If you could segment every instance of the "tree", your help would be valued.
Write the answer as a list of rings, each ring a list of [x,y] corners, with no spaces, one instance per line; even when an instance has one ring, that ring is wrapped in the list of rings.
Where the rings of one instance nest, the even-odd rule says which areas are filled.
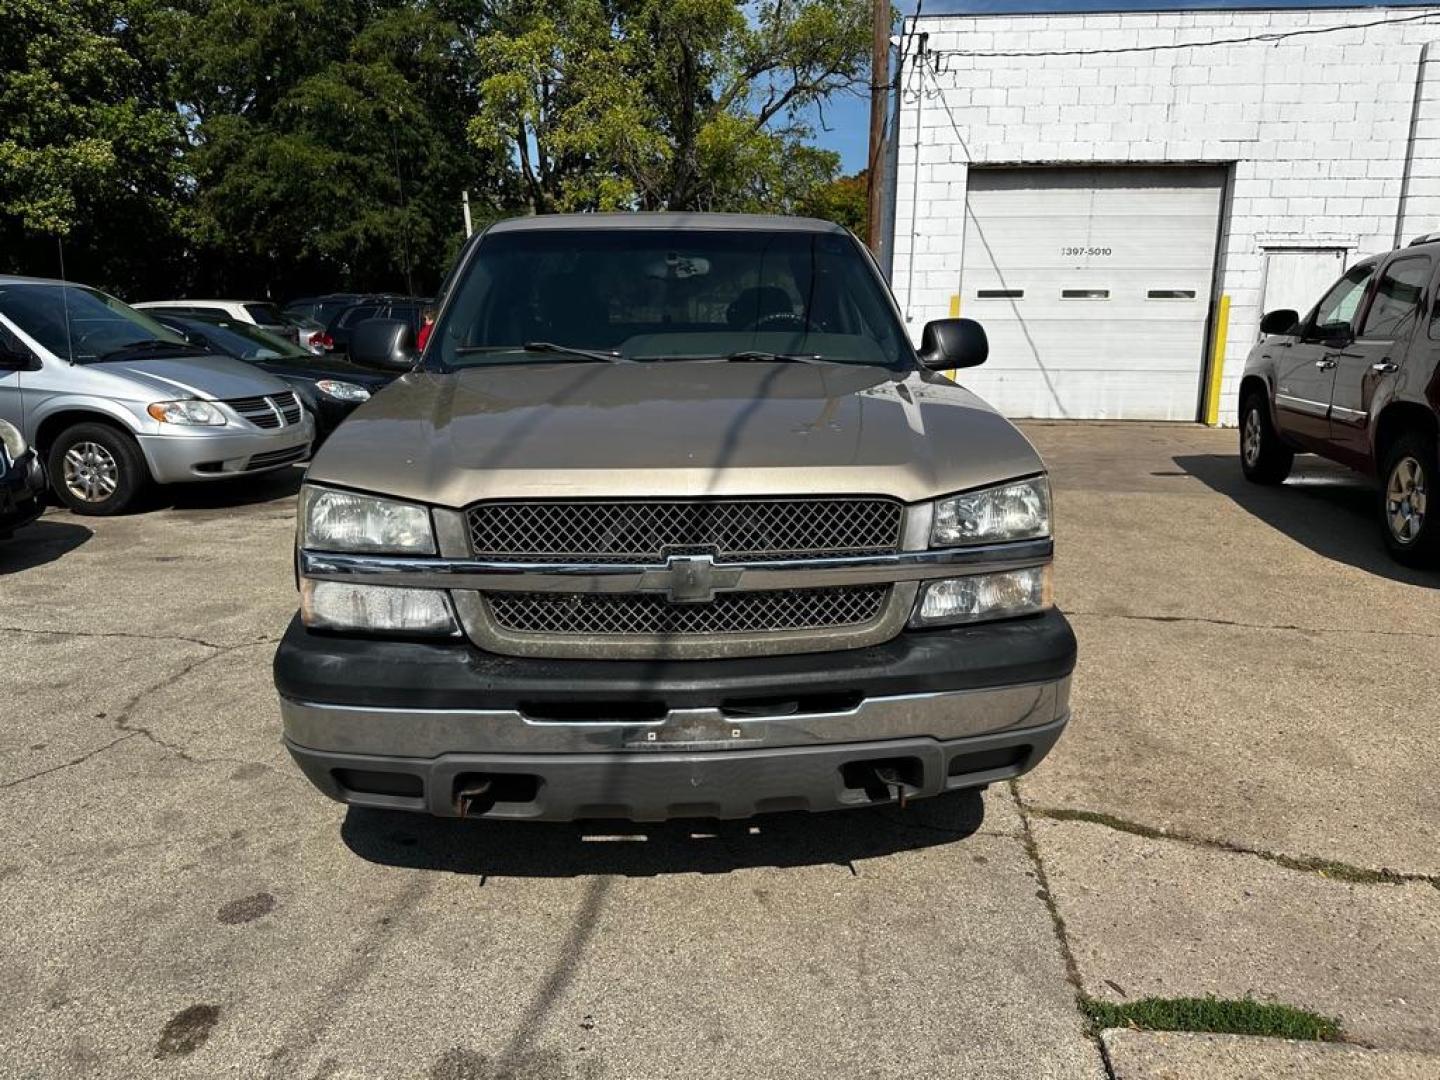
[[[481,107],[468,129],[476,145],[509,151],[519,163],[527,199],[535,211],[620,208],[784,211],[836,172],[839,157],[808,145],[814,133],[803,118],[805,108],[866,78],[869,6],[861,0],[780,0],[754,9],[735,0],[513,0],[496,11],[490,30],[478,42],[477,55],[489,72],[479,85]]]
[[[134,39],[134,5],[77,0],[0,0],[0,267],[55,273],[58,267],[57,239],[63,239],[72,257],[69,272],[126,286],[140,283],[146,272],[122,253],[148,250],[155,256],[151,266],[162,273],[179,201],[179,156],[183,141],[181,120],[165,101],[161,77],[143,62]]]
[[[281,294],[339,286],[421,290],[439,283],[460,231],[459,192],[469,187],[482,213],[488,196],[498,208],[515,200],[505,157],[482,151],[465,138],[464,121],[478,106],[473,84],[476,62],[467,33],[434,5],[393,0],[349,4],[332,0],[213,0],[190,12],[173,9],[156,24],[151,47],[179,58],[171,77],[180,108],[195,117],[187,161],[195,186],[192,234],[207,256],[199,264],[220,268],[199,285],[224,290],[246,281]]]
[[[850,176],[840,177],[814,189],[800,201],[798,209],[801,214],[831,221],[843,225],[863,240],[867,235],[868,203],[867,170],[862,170]]]

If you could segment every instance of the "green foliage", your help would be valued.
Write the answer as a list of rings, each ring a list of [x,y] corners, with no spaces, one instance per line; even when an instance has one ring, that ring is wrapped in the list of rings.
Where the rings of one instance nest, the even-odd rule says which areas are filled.
[[[837,156],[814,147],[806,117],[829,93],[867,80],[868,5],[862,0],[490,0],[0,0],[0,269],[54,274],[60,237],[69,274],[135,298],[207,293],[279,295],[338,287],[430,290],[461,241],[460,191],[468,190],[477,223],[522,211],[667,208],[789,212],[816,199],[836,174]]]
[[[799,203],[798,210],[801,214],[831,221],[843,225],[863,240],[867,240],[868,204],[867,170],[862,170],[853,175],[837,178],[815,188]]]
[[[528,202],[533,209],[679,209],[789,212],[813,189],[833,178],[839,157],[808,145],[814,133],[803,118],[805,108],[866,77],[868,6],[861,0],[794,0],[748,8],[732,0],[565,0],[548,3],[517,0],[501,6],[478,50],[490,73],[480,84],[481,105],[468,130],[477,146],[508,149],[519,163]]]
[[[1339,1021],[1285,1005],[1257,1002],[1249,998],[1234,1000],[1206,998],[1147,998],[1119,1004],[1087,998],[1081,1000],[1081,1007],[1094,1029],[1133,1028],[1139,1030],[1205,1032],[1263,1036],[1316,1041],[1337,1041],[1342,1037]]]

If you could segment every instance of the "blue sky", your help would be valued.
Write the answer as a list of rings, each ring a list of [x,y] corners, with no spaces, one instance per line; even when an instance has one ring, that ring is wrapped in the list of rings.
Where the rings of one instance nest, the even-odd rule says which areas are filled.
[[[1152,0],[1148,2],[1128,2],[1124,0],[963,0],[928,0],[923,5],[924,14],[967,13],[1115,11],[1124,10],[1213,10],[1217,8],[1245,8],[1398,7],[1427,3],[1432,0],[1332,0],[1254,0],[1250,2],[1227,2],[1223,0]],[[822,111],[826,130],[821,128],[818,116],[812,115],[819,144],[840,153],[843,173],[849,174],[863,168],[866,160],[868,139],[868,97],[847,93],[834,96]],[[915,0],[892,0],[897,9],[908,15],[915,12]]]

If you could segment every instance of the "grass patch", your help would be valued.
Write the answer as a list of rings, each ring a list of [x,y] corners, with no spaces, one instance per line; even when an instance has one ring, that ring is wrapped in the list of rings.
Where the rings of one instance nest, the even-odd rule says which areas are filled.
[[[1110,1028],[1128,1028],[1147,1031],[1178,1031],[1220,1033],[1330,1042],[1341,1040],[1341,1028],[1337,1020],[1290,1006],[1257,1002],[1250,999],[1232,1000],[1207,998],[1147,998],[1120,1004],[1083,997],[1080,1007],[1095,1030]]]

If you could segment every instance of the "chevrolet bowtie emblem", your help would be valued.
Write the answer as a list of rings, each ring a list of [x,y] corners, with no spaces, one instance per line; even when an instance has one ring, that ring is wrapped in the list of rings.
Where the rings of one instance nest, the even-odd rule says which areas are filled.
[[[739,581],[741,573],[740,569],[716,569],[712,555],[672,555],[667,560],[665,569],[645,571],[640,586],[641,591],[665,592],[670,603],[681,604],[708,603],[714,600],[716,591],[733,588]]]

